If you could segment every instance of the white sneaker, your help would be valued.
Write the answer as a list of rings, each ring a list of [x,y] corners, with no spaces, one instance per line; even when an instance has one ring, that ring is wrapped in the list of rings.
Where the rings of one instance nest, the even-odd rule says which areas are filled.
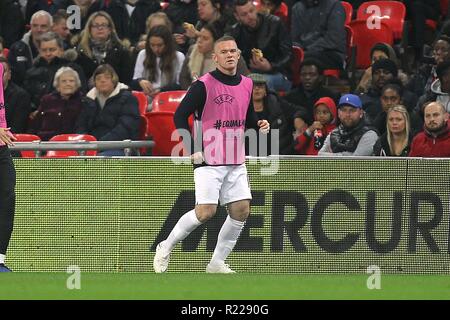
[[[220,264],[213,264],[209,263],[206,268],[206,272],[209,273],[219,273],[228,274],[237,273],[229,267],[229,265],[224,263]]]
[[[159,243],[156,248],[153,264],[154,271],[157,273],[162,273],[166,271],[167,270],[170,258],[170,252],[166,253],[161,243]]]

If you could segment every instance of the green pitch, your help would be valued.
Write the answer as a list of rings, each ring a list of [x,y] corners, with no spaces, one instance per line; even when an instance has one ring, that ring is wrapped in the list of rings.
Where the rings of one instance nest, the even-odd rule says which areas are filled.
[[[61,273],[13,273],[9,274],[0,274],[0,300],[9,299],[150,299],[173,300],[237,300],[241,299],[250,300],[288,300],[311,299],[450,299],[450,277],[446,276],[424,275],[381,275],[381,289],[368,289],[366,283],[369,276],[365,274],[355,275],[269,275],[257,274],[213,275],[200,273],[193,274],[109,274],[81,273],[81,289],[69,290],[66,285],[69,274]]]

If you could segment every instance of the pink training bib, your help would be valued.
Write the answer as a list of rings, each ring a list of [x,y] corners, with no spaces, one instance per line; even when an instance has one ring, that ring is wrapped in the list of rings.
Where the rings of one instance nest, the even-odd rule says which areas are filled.
[[[251,97],[253,84],[251,79],[241,75],[241,83],[235,86],[231,86],[224,84],[215,78],[209,73],[208,73],[198,79],[204,83],[206,90],[206,100],[205,105],[201,119],[202,124],[201,129],[203,145],[203,150],[206,163],[210,165],[237,165],[245,162],[245,143],[244,138],[246,117]],[[194,131],[194,135],[199,133]]]

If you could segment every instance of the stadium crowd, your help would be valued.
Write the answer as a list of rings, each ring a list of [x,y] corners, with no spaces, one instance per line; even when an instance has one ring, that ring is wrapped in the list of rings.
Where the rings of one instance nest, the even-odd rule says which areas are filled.
[[[13,134],[33,134],[46,141],[59,134],[75,133],[92,135],[98,140],[143,139],[151,126],[164,126],[147,113],[158,112],[153,104],[160,94],[187,90],[197,78],[215,69],[212,55],[214,41],[226,34],[234,37],[241,52],[237,72],[253,79],[253,104],[258,119],[268,119],[272,129],[279,129],[278,154],[450,157],[450,22],[447,18],[449,1],[429,0],[390,1],[404,8],[404,17],[376,20],[377,10],[364,18],[369,1],[304,0],[172,0],[165,2],[154,0],[1,0],[0,5],[0,62],[4,68],[5,109],[7,122]],[[113,150],[105,155],[121,155],[120,150]],[[399,31],[388,21],[401,23]],[[379,23],[380,27],[368,28],[371,23]]]

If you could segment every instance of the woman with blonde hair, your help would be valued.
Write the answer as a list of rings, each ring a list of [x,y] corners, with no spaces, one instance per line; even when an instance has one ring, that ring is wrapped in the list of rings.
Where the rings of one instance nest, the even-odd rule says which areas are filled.
[[[410,150],[411,138],[410,118],[407,109],[402,105],[394,105],[387,111],[386,132],[380,136],[373,149],[373,155],[378,156],[398,156],[407,157]]]
[[[122,83],[127,83],[131,80],[132,68],[132,63],[130,54],[127,48],[122,43],[117,34],[114,23],[109,14],[103,11],[99,11],[92,14],[89,18],[83,31],[82,30],[80,41],[77,47],[78,56],[76,61],[83,69],[87,78],[90,78],[98,66],[104,64],[110,64],[114,67]]]

